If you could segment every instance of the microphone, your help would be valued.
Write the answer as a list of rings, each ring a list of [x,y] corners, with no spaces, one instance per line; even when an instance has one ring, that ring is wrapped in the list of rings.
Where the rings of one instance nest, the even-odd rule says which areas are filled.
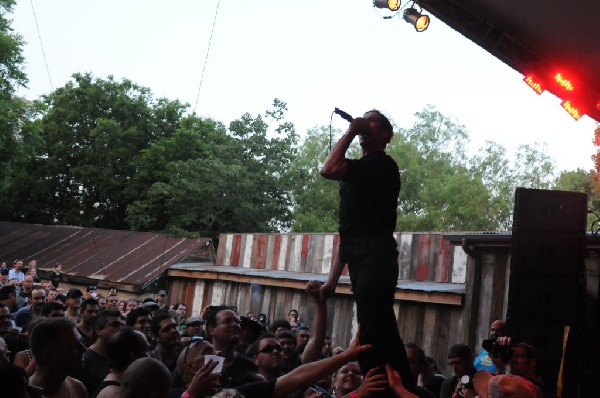
[[[345,120],[349,122],[352,122],[354,118],[351,115],[336,107],[334,111],[334,113],[338,114],[340,116]]]

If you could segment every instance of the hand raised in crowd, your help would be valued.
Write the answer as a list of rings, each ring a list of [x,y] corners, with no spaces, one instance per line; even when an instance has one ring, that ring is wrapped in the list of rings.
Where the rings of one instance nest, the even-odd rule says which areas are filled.
[[[193,397],[202,397],[206,395],[210,389],[220,387],[220,382],[219,382],[221,375],[216,373],[210,373],[218,366],[218,362],[211,359],[197,370],[190,384],[187,389],[187,392]]]
[[[314,280],[307,282],[306,292],[311,296],[317,301],[322,301],[321,291],[322,283],[318,281]]]
[[[359,324],[357,333],[355,337],[352,341],[347,349],[339,355],[343,355],[347,357],[348,361],[357,360],[362,353],[367,351],[371,349],[373,345],[369,344],[361,345],[360,340],[361,325]]]
[[[364,377],[362,382],[359,388],[355,392],[357,398],[365,398],[369,397],[372,393],[385,391],[388,384],[386,379],[386,375],[382,373],[378,368],[371,368]]]
[[[400,376],[397,371],[392,368],[389,364],[386,364],[387,381],[390,387],[397,397],[402,398],[418,398],[417,396],[405,388],[403,384]]]

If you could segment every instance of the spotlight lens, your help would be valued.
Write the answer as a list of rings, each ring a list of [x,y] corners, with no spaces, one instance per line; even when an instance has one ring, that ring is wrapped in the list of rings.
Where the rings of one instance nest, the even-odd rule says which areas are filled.
[[[397,11],[400,7],[400,0],[388,0],[387,3],[388,4],[388,8],[392,11]]]
[[[418,32],[421,32],[427,29],[430,21],[429,16],[425,15],[421,15],[417,20],[415,24],[415,27]]]

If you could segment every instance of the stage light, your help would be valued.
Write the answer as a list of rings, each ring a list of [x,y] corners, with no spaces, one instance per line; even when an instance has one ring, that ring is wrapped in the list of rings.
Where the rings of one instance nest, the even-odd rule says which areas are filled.
[[[557,73],[555,76],[555,79],[558,84],[566,90],[569,91],[573,91],[574,89],[573,85],[572,85],[571,81],[563,77],[561,73]]]
[[[523,81],[538,94],[538,95],[543,93],[545,89],[542,87],[541,82],[539,82],[533,74],[529,74],[524,77]]]
[[[403,19],[407,22],[413,25],[418,32],[424,31],[428,28],[430,20],[429,16],[423,14],[412,7],[405,9],[403,16]]]
[[[570,101],[566,100],[561,103],[561,105],[575,120],[579,120],[583,115],[576,106],[573,105]]]
[[[387,8],[392,11],[396,11],[400,8],[401,2],[400,0],[373,0],[373,6],[377,8]]]

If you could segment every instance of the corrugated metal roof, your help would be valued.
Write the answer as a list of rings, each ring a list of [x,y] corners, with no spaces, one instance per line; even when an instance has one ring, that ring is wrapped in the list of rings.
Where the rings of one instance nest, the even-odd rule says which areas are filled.
[[[172,264],[183,261],[188,257],[192,261],[214,261],[214,247],[211,239],[207,238],[192,239],[154,233],[65,226],[53,226],[4,222],[0,221],[0,257],[7,262],[16,259],[36,259],[39,270],[50,269],[57,262],[63,265],[63,273],[71,276],[124,284],[140,287],[155,279]]]

